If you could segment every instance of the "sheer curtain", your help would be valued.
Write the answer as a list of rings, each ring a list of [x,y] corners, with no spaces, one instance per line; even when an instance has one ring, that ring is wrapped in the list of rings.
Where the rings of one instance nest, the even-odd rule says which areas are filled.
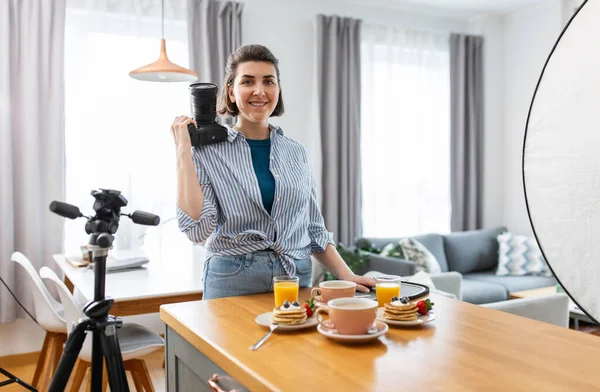
[[[93,214],[93,198],[90,194],[92,189],[107,188],[120,190],[129,203],[122,211],[129,212],[139,209],[159,214],[162,224],[158,227],[139,226],[122,217],[114,245],[115,249],[135,250],[166,246],[172,249],[186,249],[192,251],[191,242],[179,232],[175,218],[176,188],[176,173],[174,145],[169,128],[173,119],[180,114],[190,115],[188,83],[141,82],[127,76],[131,70],[155,61],[159,55],[161,32],[161,0],[141,0],[99,1],[69,0],[67,4],[65,54],[65,87],[66,201],[79,206],[84,215]],[[167,0],[165,4],[164,36],[167,42],[167,54],[172,61],[184,67],[188,65],[186,2]],[[84,229],[85,220],[79,219],[74,221],[66,220],[65,251],[72,254],[90,239]]]
[[[432,232],[450,233],[450,87],[449,64],[449,35],[440,33],[403,30],[389,27],[364,24],[362,36],[362,112],[361,131],[363,199],[363,236],[368,237],[392,237]]]

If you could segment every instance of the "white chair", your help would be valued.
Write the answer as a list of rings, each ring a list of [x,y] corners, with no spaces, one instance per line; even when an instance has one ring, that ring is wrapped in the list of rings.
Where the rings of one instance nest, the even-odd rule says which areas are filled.
[[[154,391],[148,370],[144,361],[140,357],[155,351],[164,346],[164,341],[160,336],[144,327],[136,324],[124,324],[118,330],[118,336],[119,344],[126,370],[130,371],[137,391]],[[42,267],[40,274],[42,278],[51,280],[57,289],[65,311],[65,315],[69,334],[77,320],[85,316],[75,302],[72,295],[66,286],[50,268]],[[86,337],[79,355],[74,374],[71,391],[78,391],[88,368],[91,368],[92,352],[92,335]],[[103,390],[106,390],[108,380],[105,371],[103,379]]]
[[[46,331],[46,334],[40,355],[38,359],[31,385],[40,391],[47,390],[62,354],[63,346],[67,336],[67,328],[62,304],[56,301],[47,289],[30,260],[20,252],[14,252],[11,257],[12,261],[20,265],[27,273],[29,277],[28,284],[29,288],[32,293],[34,302],[34,312],[37,323]]]
[[[510,313],[516,315],[567,328],[569,327],[569,298],[566,294],[560,293],[502,301],[480,305],[482,306]]]

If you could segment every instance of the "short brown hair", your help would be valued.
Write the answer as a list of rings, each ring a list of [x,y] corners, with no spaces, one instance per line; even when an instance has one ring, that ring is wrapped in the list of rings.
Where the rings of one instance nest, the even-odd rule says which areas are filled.
[[[230,100],[228,89],[233,83],[237,73],[238,66],[242,63],[254,61],[259,62],[268,62],[274,65],[276,72],[277,82],[279,85],[280,79],[280,74],[278,64],[278,60],[269,49],[261,45],[252,44],[250,45],[244,45],[240,47],[228,57],[228,59],[225,71],[224,85],[218,100],[218,108],[217,112],[222,115],[232,116],[237,116],[239,112],[237,105]],[[270,116],[281,116],[284,112],[284,107],[281,88],[280,86],[279,93],[278,102],[273,112]]]

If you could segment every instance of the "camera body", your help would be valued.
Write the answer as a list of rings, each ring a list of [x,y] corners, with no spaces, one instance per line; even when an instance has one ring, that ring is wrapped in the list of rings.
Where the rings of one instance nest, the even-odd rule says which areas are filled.
[[[194,124],[188,124],[188,130],[192,146],[201,146],[221,142],[227,140],[228,134],[227,129],[223,126],[215,122],[208,124],[202,124],[198,123],[198,128],[195,127]]]
[[[196,122],[197,127],[192,124],[188,124],[188,131],[192,146],[202,146],[226,141],[228,136],[227,128],[219,124],[215,121],[216,117],[217,85],[210,83],[194,83],[189,86],[191,94],[191,108],[192,116]]]

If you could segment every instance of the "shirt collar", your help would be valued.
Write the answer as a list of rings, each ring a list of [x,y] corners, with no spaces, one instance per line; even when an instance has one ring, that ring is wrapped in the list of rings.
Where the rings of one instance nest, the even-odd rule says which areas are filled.
[[[244,137],[243,132],[234,129],[229,125],[227,124],[223,125],[227,128],[228,134],[228,142],[232,142],[239,136]],[[271,135],[275,134],[274,133],[274,132],[280,135],[283,135],[283,131],[280,126],[276,126],[269,124],[269,127],[271,131]]]

